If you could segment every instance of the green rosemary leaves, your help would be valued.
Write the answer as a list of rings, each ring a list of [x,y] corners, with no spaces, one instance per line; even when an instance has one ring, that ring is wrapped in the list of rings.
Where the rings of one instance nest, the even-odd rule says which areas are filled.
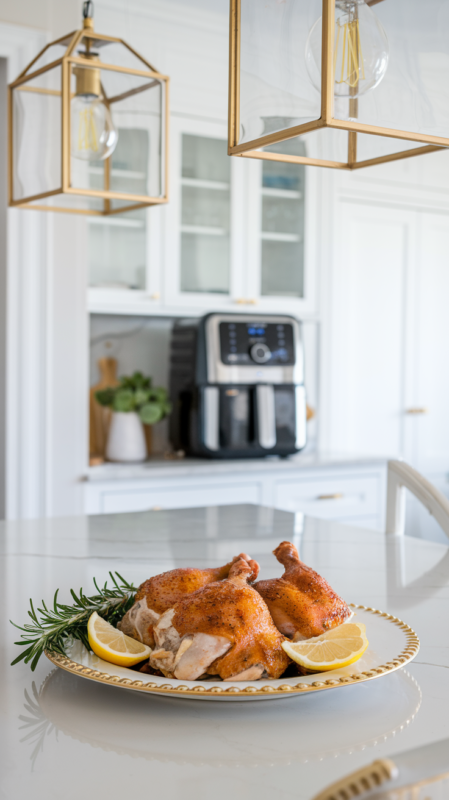
[[[45,649],[65,655],[64,646],[68,639],[79,639],[88,650],[87,624],[90,616],[95,611],[103,618],[112,624],[121,619],[134,602],[134,598],[137,590],[118,573],[109,572],[113,585],[110,589],[105,582],[104,587],[99,587],[95,578],[94,583],[97,595],[87,597],[81,588],[78,595],[71,589],[74,605],[64,605],[57,601],[59,589],[55,593],[52,607],[48,607],[42,600],[42,608],[35,609],[31,599],[28,614],[32,622],[20,626],[11,621],[14,626],[22,631],[21,640],[14,643],[27,648],[10,665],[14,665],[22,660],[26,663],[31,662],[31,668],[33,672]]]

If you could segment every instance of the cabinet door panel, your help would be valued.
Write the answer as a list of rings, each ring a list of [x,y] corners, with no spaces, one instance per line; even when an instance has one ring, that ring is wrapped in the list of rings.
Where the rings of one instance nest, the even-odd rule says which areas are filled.
[[[341,201],[338,208],[335,264],[331,280],[331,324],[327,331],[331,379],[330,390],[325,398],[330,422],[330,448],[337,451],[397,456],[403,451],[404,387],[405,357],[404,342],[407,320],[406,271],[413,256],[413,238],[416,221],[416,213]]]
[[[147,510],[156,507],[165,509],[198,507],[218,505],[230,505],[242,503],[260,503],[262,498],[262,487],[258,482],[252,483],[243,483],[239,485],[205,486],[196,485],[186,486],[175,485],[156,488],[144,488],[129,490],[106,490],[101,493],[101,513],[120,513]]]
[[[341,476],[336,474],[331,476],[327,475],[317,477],[313,479],[304,479],[300,477],[294,481],[277,481],[275,488],[275,507],[284,510],[294,512],[300,511],[312,517],[337,520],[355,517],[375,515],[379,513],[381,492],[380,479],[378,475],[358,477],[357,475],[351,476]]]
[[[242,179],[243,175],[241,159],[228,159],[226,145],[226,128],[220,123],[173,120],[172,131],[171,166],[172,199],[166,209],[166,258],[164,300],[165,306],[194,309],[198,311],[233,307],[235,297],[242,297]]]
[[[415,451],[414,458],[417,468],[426,473],[445,472],[449,467],[449,372],[447,355],[449,336],[449,216],[423,213],[421,217],[420,258],[417,299],[416,362],[417,369],[416,390],[413,406],[428,412],[412,414],[408,421],[414,430]]]

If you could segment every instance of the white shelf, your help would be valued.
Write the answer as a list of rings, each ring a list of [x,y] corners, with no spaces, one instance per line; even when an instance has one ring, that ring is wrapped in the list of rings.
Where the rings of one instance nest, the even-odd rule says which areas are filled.
[[[112,168],[110,173],[112,177],[127,178],[142,180],[147,178],[146,172],[141,172],[129,170],[125,170],[116,168]],[[89,173],[93,175],[104,175],[104,170],[100,167],[89,167]]]
[[[298,200],[303,198],[303,193],[298,191],[293,190],[289,190],[270,188],[266,187],[262,189],[262,195],[268,197],[289,199],[294,200]]]
[[[90,225],[106,225],[114,227],[139,228],[141,229],[145,227],[145,221],[125,218],[104,216],[106,217],[90,217],[88,221]]]
[[[270,241],[287,242],[291,242],[298,243],[302,241],[302,237],[296,234],[283,233],[271,232],[262,232],[261,236],[262,240]]]
[[[205,235],[220,236],[224,236],[228,234],[228,230],[223,228],[189,225],[181,225],[181,233],[187,233]]]
[[[230,184],[225,182],[220,182],[201,179],[187,178],[182,178],[180,183],[184,186],[198,188],[210,189],[217,190],[221,190],[221,191],[230,189]]]

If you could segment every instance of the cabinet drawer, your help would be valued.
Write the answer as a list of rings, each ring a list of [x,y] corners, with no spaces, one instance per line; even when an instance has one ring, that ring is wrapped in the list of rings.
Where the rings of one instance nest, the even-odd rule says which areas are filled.
[[[257,504],[261,502],[261,488],[260,483],[249,483],[202,487],[198,485],[193,486],[177,485],[158,488],[144,488],[131,490],[119,489],[115,491],[110,489],[100,490],[100,513],[116,513],[148,510],[154,508],[169,509],[219,505],[227,505],[243,503],[250,503]]]
[[[380,514],[380,476],[375,474],[362,476],[330,476],[316,477],[312,479],[302,478],[296,481],[277,482],[275,488],[275,506],[280,509],[293,512],[300,511],[310,516],[327,519],[346,519],[351,517],[372,516]]]

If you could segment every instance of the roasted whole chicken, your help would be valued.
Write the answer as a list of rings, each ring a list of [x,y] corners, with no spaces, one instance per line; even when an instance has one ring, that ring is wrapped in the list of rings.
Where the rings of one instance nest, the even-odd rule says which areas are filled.
[[[259,572],[259,565],[246,554],[242,553],[222,567],[205,569],[189,568],[179,568],[155,576],[142,583],[137,592],[134,604],[117,626],[124,633],[151,647],[154,647],[153,627],[157,624],[162,614],[175,606],[178,601],[213,582],[221,581],[228,577],[233,564],[240,560],[251,563],[251,580],[256,580]]]
[[[351,610],[322,577],[300,560],[297,548],[291,543],[284,540],[273,552],[277,559],[284,567],[285,571],[282,577],[275,579],[258,581],[254,586],[266,603],[276,626],[280,632],[294,641],[317,636],[347,621],[352,615]]]
[[[262,677],[279,678],[291,662],[281,646],[284,638],[274,624],[264,600],[247,582],[257,576],[259,567],[256,562],[240,558],[231,565],[227,578],[209,583],[191,594],[187,594],[161,616],[154,628],[155,649],[150,655],[150,665],[168,677],[192,681],[206,675],[218,677],[225,681],[257,680]]]

